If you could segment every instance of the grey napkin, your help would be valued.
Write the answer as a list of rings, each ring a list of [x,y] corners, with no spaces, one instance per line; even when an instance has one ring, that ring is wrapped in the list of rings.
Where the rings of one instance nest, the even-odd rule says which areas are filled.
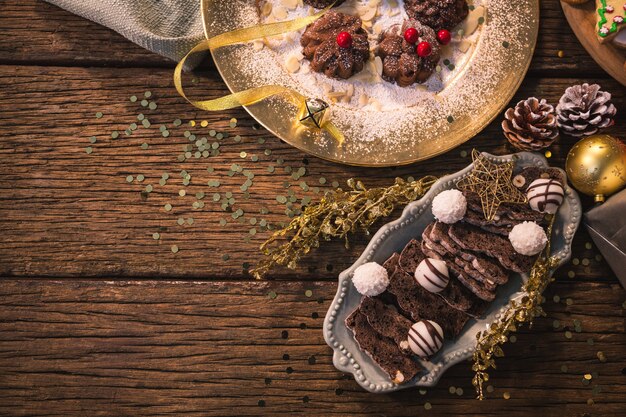
[[[204,38],[200,7],[200,0],[45,0],[50,3],[116,31],[131,41],[149,50],[178,62],[194,45]],[[188,66],[193,67],[202,57],[198,57],[195,61],[191,61]]]
[[[623,286],[626,288],[626,213],[626,189],[610,198],[603,204],[592,209],[585,214],[585,224],[594,242],[601,252],[617,276]]]

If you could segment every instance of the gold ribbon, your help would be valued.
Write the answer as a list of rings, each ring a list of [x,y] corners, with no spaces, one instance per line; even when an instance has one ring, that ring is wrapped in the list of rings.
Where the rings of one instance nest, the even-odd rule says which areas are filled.
[[[188,98],[184,91],[182,83],[182,70],[188,58],[195,53],[206,51],[211,51],[217,48],[242,43],[295,31],[305,27],[322,17],[335,3],[312,15],[288,21],[274,23],[239,29],[221,34],[201,42],[188,52],[177,65],[174,72],[174,84],[179,94],[195,107],[208,111],[220,111],[254,104],[273,96],[284,94],[290,101],[300,108],[301,113],[306,107],[307,98],[293,89],[278,85],[269,85],[245,90],[212,100],[193,100]],[[318,128],[327,130],[341,145],[345,137],[335,125],[328,121],[324,121]]]

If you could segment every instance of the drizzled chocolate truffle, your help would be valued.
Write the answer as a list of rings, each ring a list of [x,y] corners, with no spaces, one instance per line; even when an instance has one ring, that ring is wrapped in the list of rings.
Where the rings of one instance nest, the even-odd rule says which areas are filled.
[[[304,0],[304,4],[306,4],[318,9],[321,9],[326,7],[330,5],[335,1],[333,0]],[[344,1],[345,0],[337,0],[335,4],[335,6],[337,6],[341,5]]]
[[[402,26],[394,25],[381,34],[375,54],[382,59],[383,68],[382,77],[387,81],[406,87],[416,83],[423,83],[432,75],[440,58],[440,47],[434,30],[412,19],[404,22]],[[411,43],[406,40],[404,35],[410,27],[417,31],[418,37],[415,43]],[[428,43],[431,53],[423,57],[417,54],[419,46]]]
[[[307,27],[301,39],[301,44],[303,48],[303,54],[311,63],[311,70],[323,73],[329,77],[346,79],[361,71],[369,57],[369,46],[367,33],[362,27],[362,22],[360,18],[337,12],[331,11]]]
[[[451,29],[465,19],[469,13],[469,9],[466,0],[405,0],[404,3],[406,11],[409,17],[418,20],[422,23],[436,30],[443,29]]]

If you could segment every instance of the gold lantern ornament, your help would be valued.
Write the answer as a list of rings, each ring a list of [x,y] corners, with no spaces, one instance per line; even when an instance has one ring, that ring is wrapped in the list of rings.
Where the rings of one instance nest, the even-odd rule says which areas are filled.
[[[599,203],[604,202],[606,196],[613,194],[626,186],[626,146],[618,138],[603,134],[590,136],[577,142],[567,155],[566,166],[566,172],[570,181],[576,189],[585,194],[594,196],[595,201]]]

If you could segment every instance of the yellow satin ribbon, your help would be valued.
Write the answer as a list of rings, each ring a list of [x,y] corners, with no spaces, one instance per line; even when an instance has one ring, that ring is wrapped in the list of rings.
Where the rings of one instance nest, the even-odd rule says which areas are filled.
[[[301,108],[306,105],[306,98],[295,90],[279,85],[270,85],[249,89],[212,100],[192,100],[188,98],[184,91],[182,83],[182,70],[188,58],[195,53],[209,51],[225,46],[243,43],[262,38],[278,35],[295,31],[305,27],[322,17],[335,3],[310,16],[295,19],[290,21],[274,23],[239,29],[221,34],[203,41],[194,47],[177,65],[174,72],[174,84],[179,94],[195,107],[208,111],[220,111],[254,104],[273,96],[283,94],[293,103]],[[320,128],[328,131],[341,145],[344,141],[344,137],[340,130],[330,122],[325,122]]]

